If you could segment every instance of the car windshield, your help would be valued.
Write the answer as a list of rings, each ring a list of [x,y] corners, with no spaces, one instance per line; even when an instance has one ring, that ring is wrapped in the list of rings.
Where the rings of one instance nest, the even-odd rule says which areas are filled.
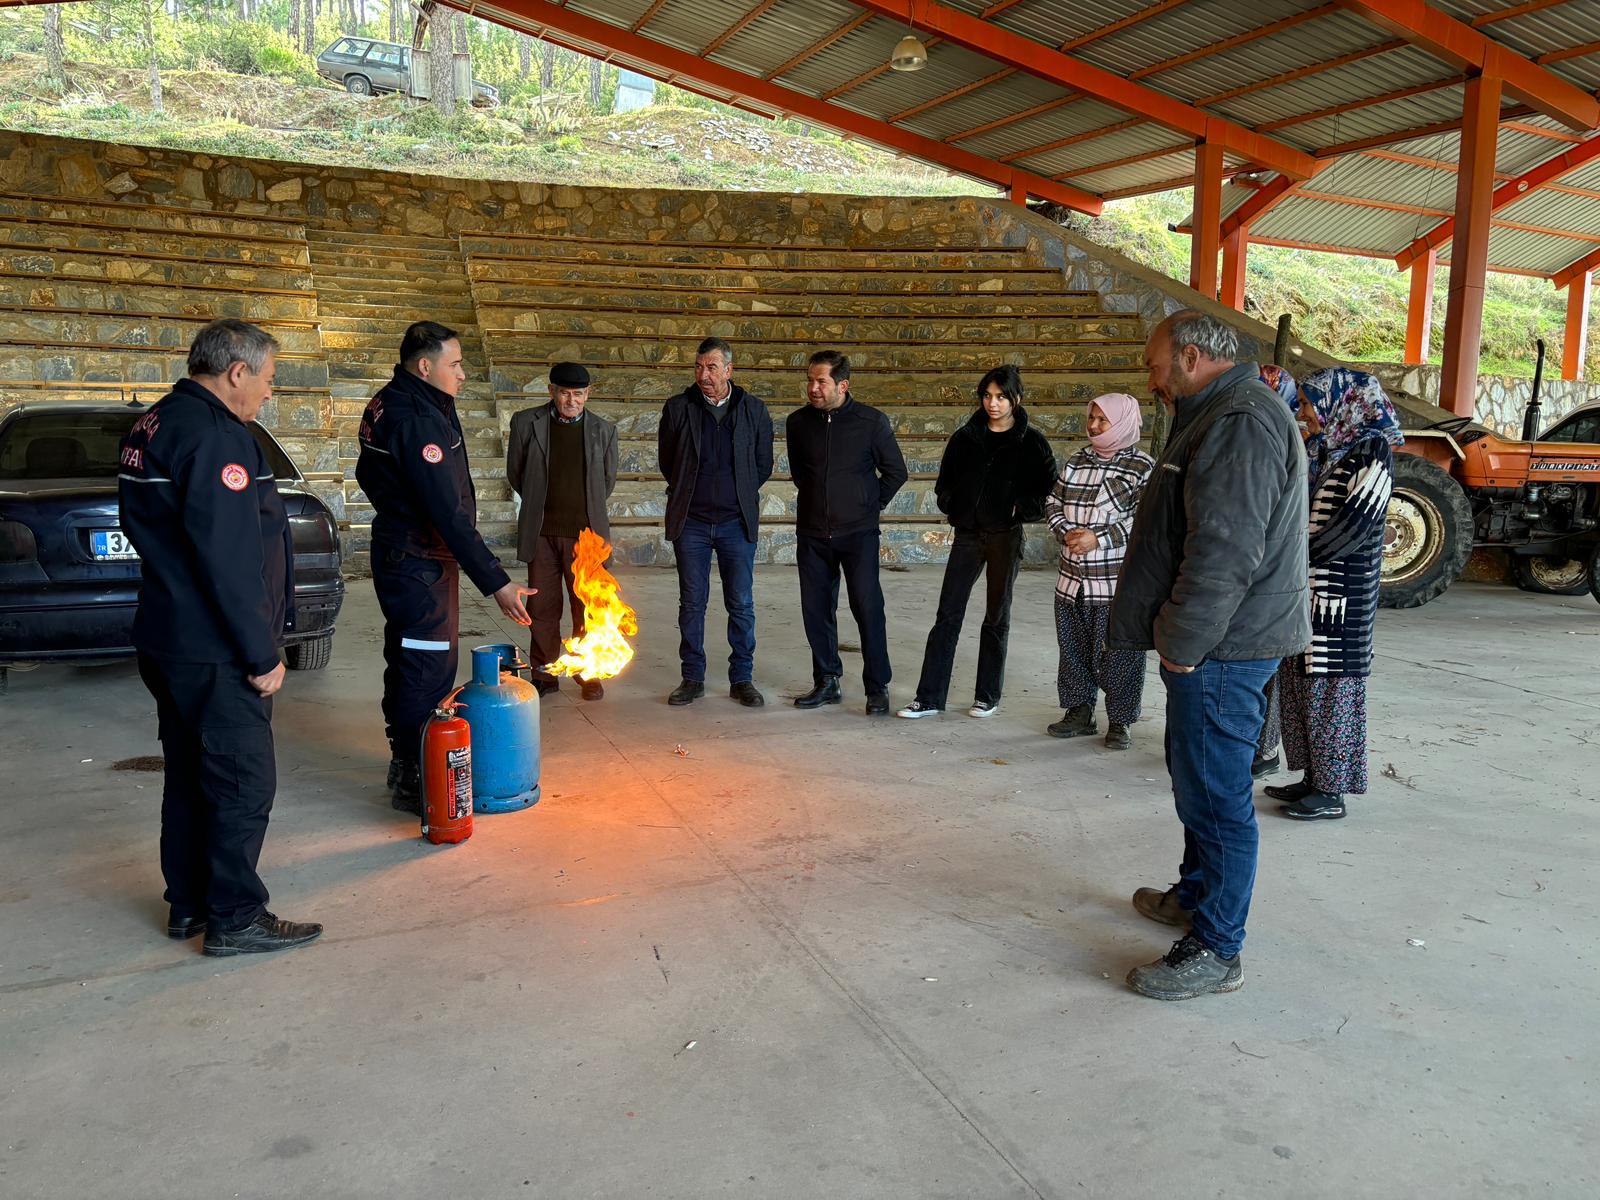
[[[120,444],[141,410],[21,413],[0,431],[0,480],[19,481],[49,479],[112,479],[119,473]],[[249,426],[277,480],[298,480],[298,470],[277,441],[260,425],[252,421]]]
[[[9,423],[0,437],[0,480],[30,480],[68,478],[115,478],[119,469],[120,443],[139,414],[135,410],[124,412],[47,413],[21,414]]]

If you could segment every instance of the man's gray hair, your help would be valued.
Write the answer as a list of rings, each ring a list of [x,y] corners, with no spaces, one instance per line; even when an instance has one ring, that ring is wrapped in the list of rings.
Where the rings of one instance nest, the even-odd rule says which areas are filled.
[[[1184,309],[1167,318],[1167,332],[1172,350],[1177,355],[1185,346],[1194,345],[1207,359],[1236,362],[1239,352],[1239,334],[1233,327],[1216,317],[1191,309]]]
[[[188,372],[190,376],[221,376],[236,362],[243,362],[254,375],[260,373],[268,356],[276,351],[279,344],[275,338],[257,326],[241,320],[231,318],[214,321],[202,328],[191,344],[188,355]]]

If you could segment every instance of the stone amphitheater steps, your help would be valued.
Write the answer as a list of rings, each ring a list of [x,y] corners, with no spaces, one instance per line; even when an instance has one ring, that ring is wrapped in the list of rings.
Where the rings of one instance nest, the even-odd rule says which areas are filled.
[[[487,319],[484,332],[495,341],[497,359],[502,345],[515,352],[519,335],[651,339],[666,347],[676,340],[696,341],[712,334],[746,345],[846,343],[850,345],[890,342],[943,346],[951,343],[1086,344],[1138,341],[1142,348],[1142,321],[1133,315],[1016,315],[922,316],[837,313],[826,316],[752,313],[661,314],[621,308],[548,309],[531,308],[515,312],[508,321],[499,313]]]
[[[879,293],[857,292],[844,297],[833,294],[749,289],[708,289],[686,285],[678,288],[642,287],[619,291],[615,284],[563,281],[504,283],[477,281],[473,287],[479,310],[487,327],[515,327],[508,314],[527,311],[630,312],[661,315],[692,314],[731,316],[747,313],[830,319],[880,316],[950,318],[1028,315],[1094,316],[1100,314],[1100,297],[1091,293],[1057,292],[910,292],[900,288]]]
[[[780,295],[929,294],[962,293],[1004,294],[1013,290],[1033,294],[1061,281],[1060,271],[1047,268],[1028,268],[1002,272],[949,270],[855,271],[847,269],[712,268],[677,264],[562,263],[554,261],[470,258],[467,267],[474,282],[539,286],[564,282],[602,284],[621,290],[636,287],[660,290],[674,287],[703,292],[738,291]]]
[[[461,249],[472,261],[538,262],[622,265],[639,264],[750,271],[928,272],[933,271],[998,273],[1031,266],[1022,248],[992,247],[813,247],[740,243],[634,242],[542,237],[535,235],[486,235],[464,232],[460,239]]]

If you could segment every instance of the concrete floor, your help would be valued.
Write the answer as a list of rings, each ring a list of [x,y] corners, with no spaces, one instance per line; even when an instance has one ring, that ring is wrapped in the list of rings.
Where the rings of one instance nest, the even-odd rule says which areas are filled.
[[[1132,754],[1041,736],[1055,709],[1049,573],[1021,576],[1006,701],[997,720],[866,721],[856,678],[845,706],[807,715],[780,701],[809,677],[790,568],[759,571],[761,712],[738,709],[721,689],[686,711],[661,702],[676,678],[673,577],[639,570],[622,578],[641,615],[640,658],[597,705],[565,692],[545,705],[544,801],[525,813],[483,818],[462,847],[429,847],[387,804],[376,694],[380,640],[369,584],[354,582],[330,669],[291,677],[277,712],[281,788],[263,863],[278,913],[327,924],[319,944],[277,957],[213,961],[163,937],[156,841],[160,776],[115,770],[117,760],[158,753],[151,705],[131,666],[13,674],[0,729],[8,785],[0,805],[0,1194],[9,1197],[1019,1197],[1593,1197],[1600,1188],[1598,1003],[1600,612],[1593,603],[1464,584],[1424,610],[1382,615],[1372,711],[1373,788],[1344,823],[1293,826],[1263,803],[1261,867],[1241,993],[1166,1006],[1128,993],[1122,976],[1172,940],[1127,905],[1134,887],[1170,883],[1181,847],[1160,757],[1162,699],[1154,676]],[[937,569],[887,574],[898,703],[908,701],[937,590]],[[468,644],[498,636],[499,623],[477,599],[464,610]],[[977,615],[959,658],[953,700],[968,698]]]

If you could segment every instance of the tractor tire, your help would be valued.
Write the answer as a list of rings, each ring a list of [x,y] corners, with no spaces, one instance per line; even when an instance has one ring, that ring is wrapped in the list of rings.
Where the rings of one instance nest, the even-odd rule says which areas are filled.
[[[1558,555],[1511,555],[1511,569],[1514,580],[1520,589],[1534,593],[1569,596],[1581,595],[1590,591],[1590,569],[1586,561]]]
[[[316,670],[326,667],[331,660],[332,634],[284,646],[284,656],[287,667],[292,670]]]
[[[1394,456],[1395,483],[1386,519],[1379,605],[1388,608],[1412,608],[1424,605],[1447,590],[1464,569],[1473,549],[1474,519],[1465,491],[1446,471],[1428,460],[1409,453]]]

